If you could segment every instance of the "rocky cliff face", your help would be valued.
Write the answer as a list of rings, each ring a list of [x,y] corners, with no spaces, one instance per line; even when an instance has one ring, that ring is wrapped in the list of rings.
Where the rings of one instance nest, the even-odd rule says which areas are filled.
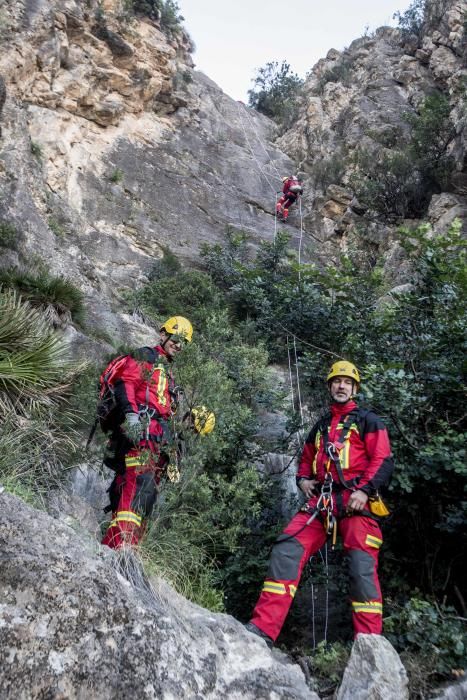
[[[355,169],[355,155],[360,148],[374,155],[381,147],[396,148],[407,139],[410,129],[405,115],[415,113],[427,96],[439,91],[449,98],[452,120],[456,127],[456,133],[449,142],[448,151],[456,164],[453,186],[449,194],[440,193],[433,197],[427,218],[442,229],[456,216],[466,217],[466,173],[465,62],[466,56],[465,23],[467,4],[464,0],[428,0],[427,15],[419,36],[387,27],[380,28],[373,35],[360,37],[342,52],[332,49],[313,68],[306,81],[301,112],[296,124],[278,142],[299,164],[309,183],[304,198],[307,204],[306,229],[317,233],[325,247],[328,241],[345,246],[349,233],[363,222],[370,243],[389,247],[392,228],[384,221],[373,222],[361,218],[365,210],[355,197],[351,184],[351,176]]]
[[[266,119],[224,95],[207,77],[192,70],[189,38],[182,33],[169,40],[154,22],[125,15],[122,2],[76,2],[72,0],[26,3],[16,1],[3,10],[3,30],[0,72],[6,86],[0,146],[0,220],[16,227],[18,238],[16,249],[3,255],[3,265],[45,259],[53,272],[70,275],[87,295],[91,322],[121,333],[124,322],[119,313],[120,292],[141,283],[165,245],[177,255],[188,260],[197,259],[202,243],[221,240],[227,224],[250,231],[255,239],[274,236],[274,204],[281,173],[292,170],[291,160],[269,142],[274,126]]]
[[[253,242],[275,235],[274,206],[281,175],[299,167],[306,174],[304,246],[315,258],[348,244],[348,236],[364,212],[348,184],[352,169],[350,157],[358,145],[371,145],[408,128],[401,115],[417,106],[435,87],[449,94],[458,133],[450,146],[458,172],[458,190],[434,197],[428,216],[445,227],[455,215],[465,215],[465,129],[462,125],[461,91],[465,50],[463,18],[466,4],[463,0],[432,0],[433,15],[419,42],[395,29],[384,28],[355,41],[343,54],[332,49],[313,69],[307,81],[301,115],[293,129],[273,145],[275,129],[269,120],[224,95],[212,81],[192,69],[190,38],[181,31],[168,38],[152,20],[129,15],[122,0],[78,2],[74,0],[17,0],[1,7],[0,110],[4,101],[0,145],[0,221],[16,227],[18,241],[15,250],[4,250],[2,265],[47,262],[53,272],[69,275],[88,297],[89,323],[120,335],[128,325],[120,313],[121,291],[141,284],[165,245],[181,258],[197,262],[202,243],[220,241],[227,225],[250,231]],[[379,248],[390,246],[391,228],[382,222],[365,223],[369,240]],[[298,248],[298,213],[291,222],[292,246]],[[337,162],[345,149],[345,164]]]

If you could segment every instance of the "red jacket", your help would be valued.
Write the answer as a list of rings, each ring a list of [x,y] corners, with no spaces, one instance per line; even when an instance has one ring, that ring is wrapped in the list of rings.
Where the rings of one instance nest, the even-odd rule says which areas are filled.
[[[289,194],[289,193],[294,195],[296,197],[297,195],[302,193],[302,190],[295,192],[290,192],[290,187],[295,186],[301,186],[298,180],[294,178],[290,177],[284,182],[284,183],[282,191],[285,195]]]
[[[155,355],[155,362],[150,348],[142,348],[128,356],[114,383],[116,398],[123,413],[137,413],[146,408],[154,415],[150,423],[150,434],[161,435],[163,431],[156,418],[169,419],[172,414],[172,398],[170,391],[174,389],[174,380],[170,366],[170,361],[162,347],[157,345],[154,349]]]
[[[358,488],[369,494],[388,484],[394,467],[388,434],[383,422],[373,411],[362,411],[355,420],[339,454],[340,463],[345,481],[358,478]],[[314,478],[323,483],[326,472],[330,471],[334,481],[340,483],[334,463],[325,453],[321,428],[323,421],[318,421],[307,436],[296,477]],[[351,401],[344,404],[331,403],[331,414],[327,421],[329,442],[335,442],[339,439],[345,417],[358,406],[355,402]]]

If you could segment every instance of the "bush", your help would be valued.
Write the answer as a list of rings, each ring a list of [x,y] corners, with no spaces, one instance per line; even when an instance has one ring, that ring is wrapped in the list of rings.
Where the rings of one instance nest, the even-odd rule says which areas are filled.
[[[460,225],[457,221],[446,234],[435,236],[426,225],[414,231],[402,230],[398,237],[412,266],[413,292],[393,297],[384,303],[380,300],[386,293],[378,261],[364,255],[355,242],[352,253],[323,269],[308,264],[300,267],[288,253],[286,237],[278,234],[275,245],[263,244],[255,260],[240,262],[238,256],[223,255],[215,248],[205,250],[208,269],[215,280],[222,278],[231,284],[226,291],[233,319],[252,328],[251,337],[261,339],[275,361],[287,363],[287,337],[297,336],[298,364],[302,386],[302,399],[315,410],[328,402],[323,377],[336,353],[357,363],[365,379],[363,400],[370,404],[387,420],[398,465],[390,490],[397,491],[397,506],[392,526],[386,537],[386,588],[407,592],[418,586],[426,595],[446,596],[453,605],[458,601],[456,590],[461,588],[461,563],[466,541],[460,536],[460,528],[466,524],[462,482],[467,474],[465,463],[465,416],[460,398],[465,385],[462,373],[464,364],[466,317],[465,245],[459,235]]]
[[[184,20],[183,16],[179,14],[180,10],[178,3],[173,0],[129,0],[132,4],[133,11],[140,14],[145,15],[156,21],[160,21],[161,27],[164,32],[170,36],[172,36],[181,30],[181,24]]]
[[[263,524],[264,513],[273,510],[280,493],[272,492],[270,480],[265,483],[254,463],[261,460],[262,450],[255,442],[258,430],[258,412],[260,407],[269,410],[281,404],[282,399],[268,373],[268,356],[264,346],[253,338],[244,339],[231,322],[221,291],[207,272],[181,270],[172,255],[165,255],[157,265],[150,282],[137,293],[135,300],[150,315],[161,318],[177,313],[188,316],[194,325],[194,339],[177,359],[176,378],[183,388],[183,401],[176,418],[177,431],[184,436],[180,441],[182,448],[181,481],[178,487],[166,484],[156,519],[147,535],[145,547],[149,567],[166,574],[177,589],[192,600],[216,610],[224,609],[245,619],[249,614],[264,573],[269,543],[275,532]],[[211,435],[201,438],[188,431],[183,421],[184,414],[196,405],[205,405],[216,413],[216,428]],[[272,449],[269,443],[265,451]]]
[[[119,168],[115,168],[112,172],[109,178],[110,182],[114,183],[118,183],[122,181],[124,176],[124,172],[120,169]]]
[[[460,669],[467,669],[467,633],[464,621],[457,616],[454,609],[419,598],[413,597],[402,606],[392,604],[391,614],[385,618],[385,634],[401,655],[401,658],[409,673],[409,685],[412,697],[426,698],[441,680],[452,679]]]
[[[285,60],[280,64],[276,60],[257,70],[256,76],[253,80],[254,86],[248,93],[248,105],[277,122],[283,130],[289,128],[298,116],[299,105],[304,81],[296,74],[292,72],[289,64]]]
[[[330,184],[339,184],[341,181],[346,169],[346,163],[342,152],[338,151],[334,151],[328,158],[323,158],[313,163],[312,168],[312,176],[313,184],[324,191]]]
[[[16,249],[17,237],[17,232],[15,227],[11,224],[4,222],[0,222],[0,247],[3,247],[12,249]]]
[[[426,4],[426,0],[413,0],[413,1],[405,12],[402,13],[398,11],[393,14],[393,19],[397,19],[399,27],[407,34],[413,34],[420,38],[422,37],[423,26]]]
[[[59,480],[62,469],[61,460],[65,453],[73,452],[75,446],[71,432],[63,433],[59,428],[57,416],[62,417],[65,412],[63,401],[72,376],[73,369],[68,356],[68,348],[50,328],[39,312],[23,301],[11,290],[0,290],[0,410],[3,418],[0,424],[0,481],[5,488],[37,506],[42,492],[49,490],[54,482]]]
[[[353,71],[353,59],[345,53],[333,66],[325,71],[319,79],[316,90],[318,94],[322,94],[324,90],[325,85],[330,82],[339,82],[348,88],[351,84],[354,76]]]
[[[451,109],[448,98],[440,93],[435,93],[426,98],[421,105],[417,114],[406,114],[405,118],[412,128],[410,138],[407,144],[395,149],[380,148],[372,151],[361,149],[357,152],[354,160],[355,169],[351,179],[351,183],[360,201],[372,211],[390,221],[397,221],[407,217],[420,218],[425,214],[433,194],[441,192],[449,187],[451,174],[454,168],[454,162],[449,153],[449,147],[455,135],[455,127],[450,116]]]
[[[44,269],[35,272],[13,268],[9,269],[0,271],[0,285],[18,290],[24,299],[28,300],[32,306],[41,309],[53,325],[59,326],[68,323],[71,319],[82,325],[85,316],[84,297],[81,291],[69,280],[63,277],[55,277]]]

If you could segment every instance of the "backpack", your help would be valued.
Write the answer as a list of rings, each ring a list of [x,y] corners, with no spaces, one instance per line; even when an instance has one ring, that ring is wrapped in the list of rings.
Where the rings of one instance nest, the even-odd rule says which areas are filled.
[[[105,434],[109,433],[116,429],[123,422],[124,416],[120,409],[115,393],[115,381],[118,380],[120,372],[129,357],[133,357],[137,354],[139,359],[143,359],[155,363],[157,357],[157,353],[154,348],[147,346],[132,354],[122,355],[112,359],[100,375],[98,387],[98,400],[96,410],[96,416],[86,446],[86,450],[91,442],[98,425]]]
[[[288,188],[289,190],[289,192],[291,192],[294,194],[301,194],[303,193],[303,189],[301,185],[298,183],[294,183]]]

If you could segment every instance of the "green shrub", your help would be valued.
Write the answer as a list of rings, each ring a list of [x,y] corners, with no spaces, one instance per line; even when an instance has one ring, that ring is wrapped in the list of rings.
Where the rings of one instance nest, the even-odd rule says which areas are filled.
[[[313,184],[323,190],[324,190],[331,184],[339,184],[346,169],[346,163],[342,151],[336,150],[328,157],[324,157],[313,163],[311,173]]]
[[[55,218],[52,216],[48,218],[48,225],[49,227],[58,238],[64,238],[66,232],[64,228],[60,222]]]
[[[379,148],[371,150],[361,149],[357,151],[354,160],[355,167],[351,182],[359,200],[371,210],[389,221],[399,221],[404,218],[420,218],[426,213],[432,194],[441,192],[449,187],[451,174],[454,169],[454,162],[449,153],[449,148],[455,135],[455,127],[450,116],[451,109],[449,99],[441,93],[434,93],[426,98],[420,106],[417,113],[404,115],[406,120],[411,127],[411,135],[406,144],[393,149]]]
[[[426,0],[413,0],[413,1],[405,12],[402,13],[398,11],[393,14],[393,19],[397,19],[399,27],[405,32],[408,33],[413,34],[420,37],[422,33],[424,16],[426,3]]]
[[[4,222],[0,222],[0,247],[3,247],[12,249],[16,249],[17,239],[17,232],[15,227],[11,224]]]
[[[37,160],[41,161],[42,159],[43,154],[43,150],[40,144],[36,142],[32,141],[31,142],[31,152]]]
[[[284,59],[280,65],[277,61],[270,62],[258,70],[254,80],[254,87],[248,91],[248,105],[277,122],[283,130],[289,128],[297,117],[302,93],[303,80],[296,74],[292,72],[289,64]]]
[[[464,620],[458,617],[454,609],[419,598],[413,597],[402,606],[388,604],[392,611],[384,622],[385,635],[399,652],[409,674],[409,686],[412,697],[427,698],[440,681],[452,679],[459,670],[467,668],[467,632]]]
[[[154,270],[150,283],[131,297],[131,301],[144,312],[152,313],[156,308],[161,320],[174,315],[184,315],[189,318],[197,330],[203,330],[208,320],[213,313],[220,310],[223,306],[221,296],[209,276],[200,271],[194,270],[186,271],[181,270],[162,275]],[[167,257],[165,265],[172,265]]]
[[[327,83],[334,82],[338,82],[347,87],[351,86],[354,74],[353,71],[353,58],[345,54],[343,54],[337,62],[331,67],[326,70],[319,79],[316,90],[318,94],[322,94]]]
[[[110,182],[114,183],[118,183],[122,181],[124,176],[124,171],[118,168],[115,168],[112,172],[109,178]]]
[[[63,361],[66,356],[66,349],[64,345],[50,328],[41,314],[19,298],[13,290],[0,290],[0,404],[6,409],[14,410],[24,413],[29,406],[49,406],[53,401],[55,386],[61,388],[65,375]]]
[[[180,9],[177,2],[173,0],[129,0],[132,4],[133,11],[140,14],[148,16],[152,19],[160,22],[162,30],[170,36],[178,33],[181,29],[181,24],[185,19],[180,13]]]
[[[68,279],[54,276],[45,270],[40,270],[36,272],[14,268],[9,269],[0,271],[0,285],[18,290],[24,299],[28,300],[30,304],[43,310],[49,317],[52,322],[59,323],[69,317],[78,323],[84,323],[84,297],[81,291]]]
[[[339,642],[329,643],[323,642],[319,643],[314,651],[305,657],[308,669],[312,678],[313,688],[318,694],[328,696],[337,689],[340,684],[350,656],[350,650],[348,645],[344,645]]]
[[[12,290],[0,290],[0,410],[2,417],[0,424],[0,481],[7,490],[37,506],[42,500],[42,496],[60,480],[63,471],[62,460],[65,454],[70,455],[76,447],[73,434],[70,430],[65,433],[60,429],[57,416],[62,417],[67,411],[63,402],[74,370],[69,358],[67,347],[51,329],[40,313],[18,297]]]

